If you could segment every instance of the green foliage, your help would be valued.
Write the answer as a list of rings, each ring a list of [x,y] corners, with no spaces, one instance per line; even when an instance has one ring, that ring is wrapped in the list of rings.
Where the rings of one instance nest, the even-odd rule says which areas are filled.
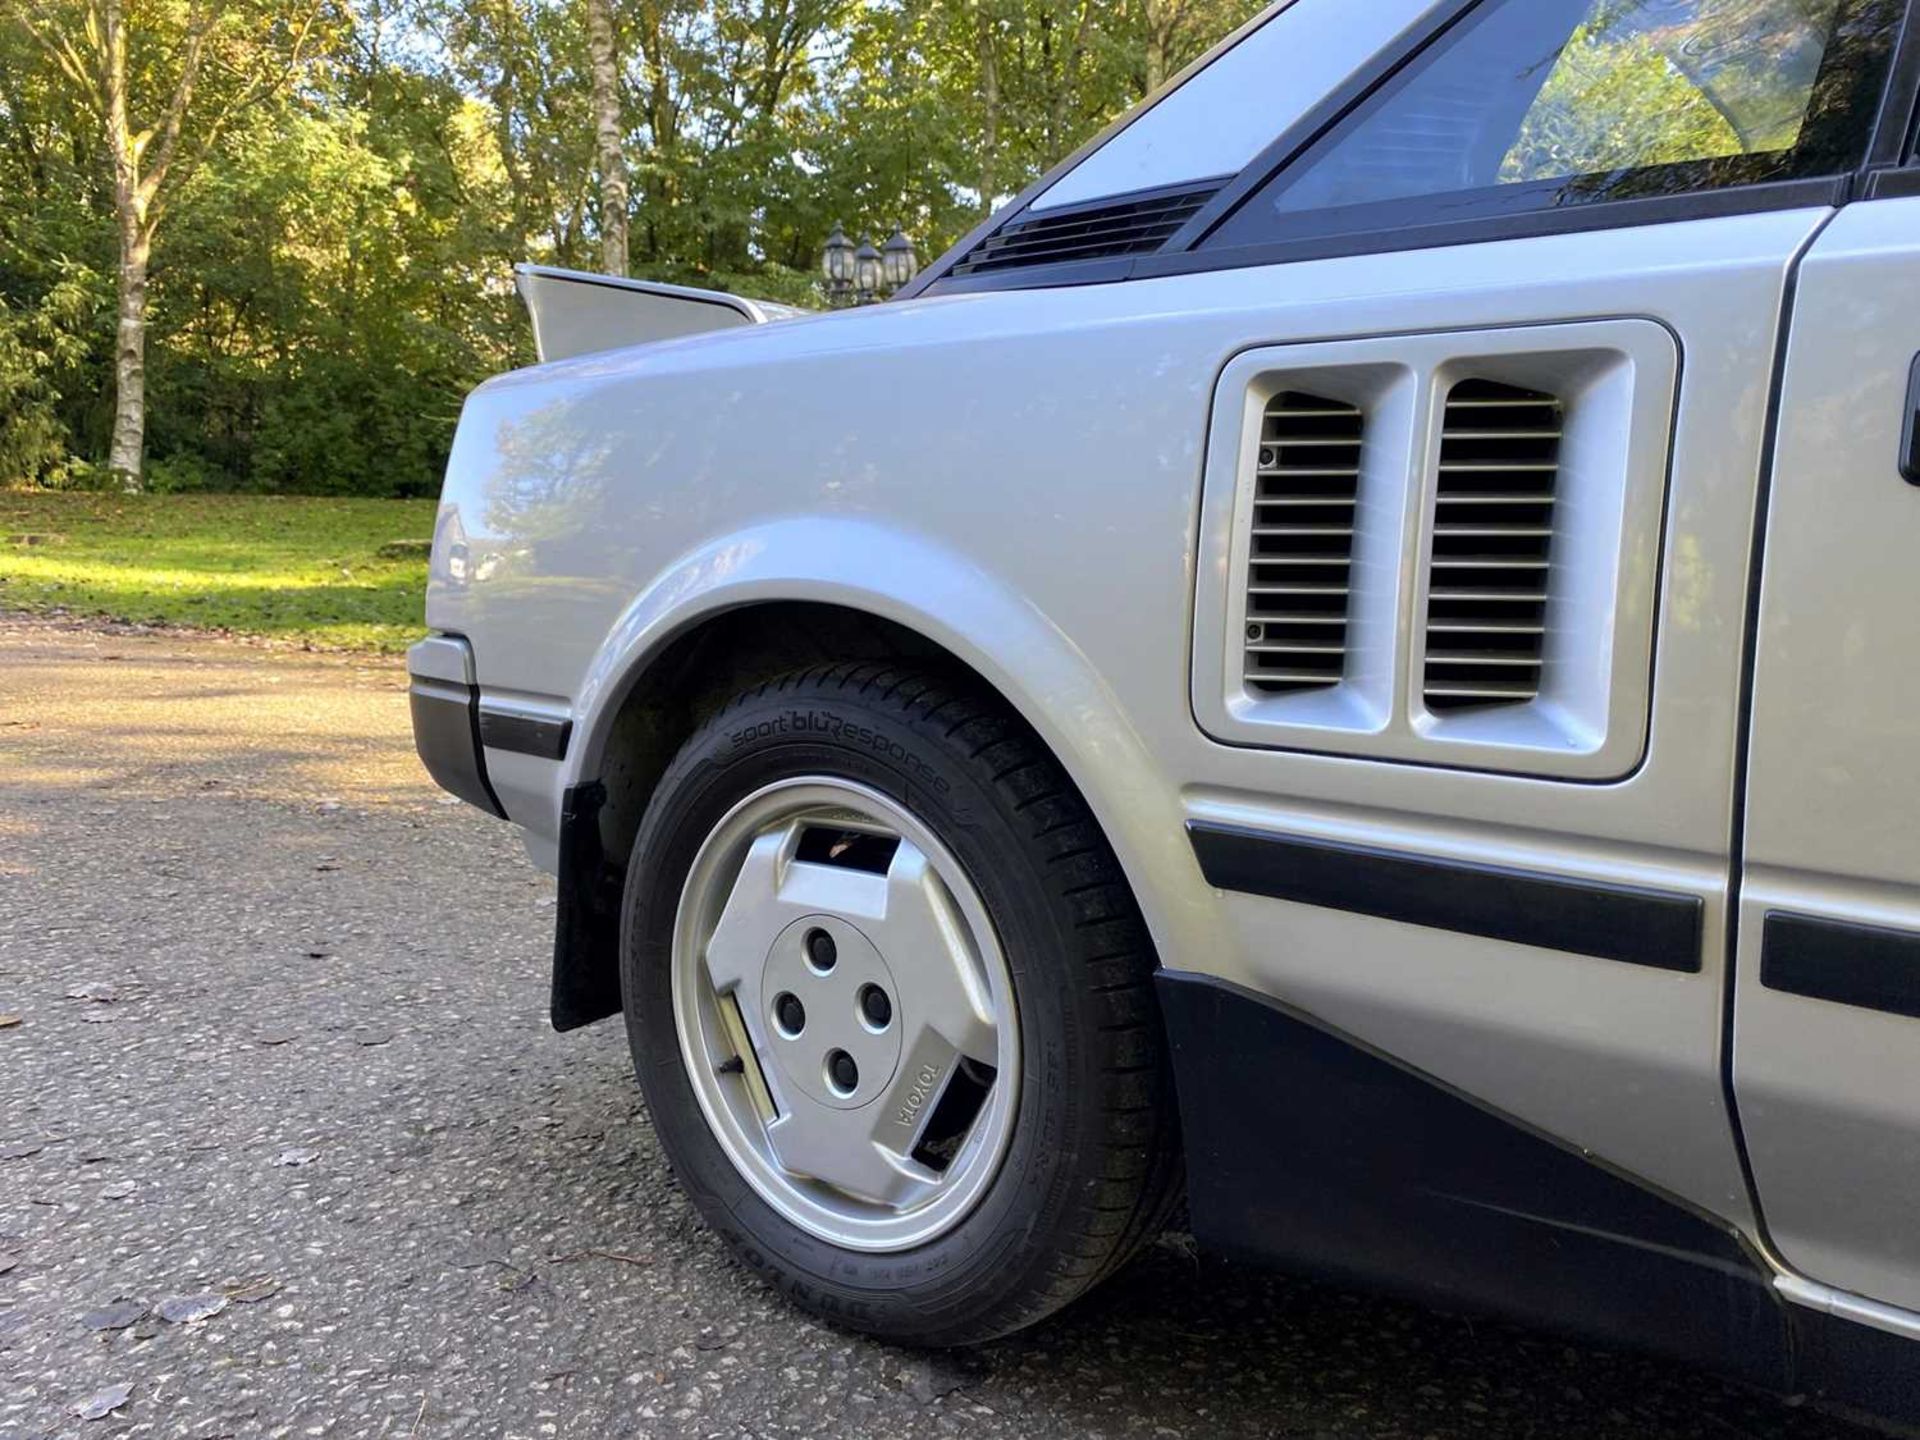
[[[1741,153],[1740,137],[1693,83],[1673,65],[1651,36],[1614,39],[1585,26],[1574,34],[1543,88],[1500,172],[1503,182],[1602,174],[1626,167],[1644,167]]]
[[[60,408],[61,386],[79,382],[87,357],[86,333],[93,301],[90,275],[78,266],[69,266],[35,303],[16,311],[0,296],[0,473],[31,483],[59,485],[80,481],[87,468],[71,454],[71,439]]]
[[[381,547],[397,540],[421,540],[431,535],[435,506],[426,501],[182,495],[60,494],[0,491],[0,608],[52,610],[138,622],[218,628],[329,647],[399,651],[420,635],[426,559],[383,557]]]
[[[436,492],[463,394],[484,377],[533,358],[510,267],[522,259],[594,269],[600,232],[588,58],[580,0],[379,0],[278,6],[251,0],[221,9],[220,54],[195,105],[223,117],[212,142],[169,191],[151,268],[147,412],[148,486],[159,491],[421,496]],[[1151,75],[1171,71],[1260,6],[1249,0],[616,0],[634,274],[818,306],[817,251],[835,221],[879,239],[904,226],[928,259],[1142,95]],[[82,86],[0,6],[0,486],[91,484],[108,450],[113,391],[115,228],[107,150]],[[131,81],[147,112],[177,69],[184,0],[130,2]],[[269,54],[310,14],[316,18],[292,82],[231,105],[241,73],[227,52]],[[80,0],[47,0],[33,12],[56,34],[84,29]]]

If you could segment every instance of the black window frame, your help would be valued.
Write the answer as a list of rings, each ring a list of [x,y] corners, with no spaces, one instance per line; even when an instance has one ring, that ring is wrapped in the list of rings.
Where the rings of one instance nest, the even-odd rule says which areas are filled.
[[[911,292],[932,294],[1103,283],[1357,255],[1400,252],[1800,208],[1839,207],[1856,198],[1920,194],[1920,165],[1914,162],[1920,122],[1920,0],[1885,0],[1898,10],[1900,27],[1866,146],[1855,163],[1830,175],[1735,184],[1668,195],[1597,200],[1573,206],[1531,209],[1452,220],[1424,219],[1419,212],[1433,207],[1410,201],[1403,223],[1336,234],[1207,248],[1205,242],[1229,215],[1307,154],[1490,0],[1454,0],[1436,10],[1427,25],[1403,36],[1256,156],[1156,253],[1095,262],[1084,271],[1077,262],[1047,266],[1045,276],[1017,269],[955,279],[949,273],[956,257],[950,254]],[[969,246],[1022,216],[1044,181],[993,222],[968,237]]]

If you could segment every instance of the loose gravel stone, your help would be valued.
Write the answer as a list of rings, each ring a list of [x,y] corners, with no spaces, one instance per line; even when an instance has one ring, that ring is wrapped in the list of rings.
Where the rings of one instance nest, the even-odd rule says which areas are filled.
[[[547,1024],[553,883],[528,865],[515,831],[438,795],[412,755],[402,672],[393,663],[172,636],[146,637],[0,616],[0,1004],[26,1021],[0,1043],[0,1249],[21,1261],[0,1279],[0,1436],[333,1437],[632,1440],[929,1440],[1308,1440],[1699,1440],[1854,1440],[1864,1432],[1669,1365],[1213,1261],[1175,1237],[1155,1246],[1080,1305],[1032,1331],[969,1353],[916,1355],[835,1331],[798,1314],[734,1264],[679,1191],[650,1130],[618,1022],[559,1037]],[[200,1321],[95,1332],[79,1322],[108,1296],[221,1301]],[[66,992],[109,980],[118,999],[80,1004]],[[75,1420],[81,1400],[111,1404],[96,1427]],[[306,1166],[270,1163],[292,1148],[319,1152]],[[99,1189],[131,1180],[136,1195],[108,1204]]]

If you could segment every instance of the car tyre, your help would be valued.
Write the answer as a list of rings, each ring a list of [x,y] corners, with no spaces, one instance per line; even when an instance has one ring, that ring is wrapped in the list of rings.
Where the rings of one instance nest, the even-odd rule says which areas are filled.
[[[1138,909],[1106,840],[1063,769],[1020,718],[968,679],[868,662],[806,669],[749,689],[712,715],[686,742],[655,787],[627,868],[621,947],[623,1006],[634,1063],[656,1131],[685,1193],[737,1256],[802,1307],[831,1322],[900,1343],[941,1346],[981,1342],[1033,1324],[1086,1292],[1157,1234],[1179,1192],[1180,1152],[1171,1081],[1153,990],[1154,955]],[[974,1176],[979,1194],[924,1241],[878,1249],[844,1241],[828,1221],[811,1221],[810,1196],[867,1219],[867,1200],[799,1179],[794,1205],[782,1205],[781,1166],[737,1159],[748,1122],[716,1124],[713,1084],[689,1068],[710,994],[689,1001],[692,941],[685,909],[715,838],[750,798],[819,780],[872,796],[913,824],[988,920],[1013,996],[998,1034],[1013,1034],[1019,1085],[1007,1097],[998,1163]],[[807,1013],[784,993],[775,1016],[784,1034]],[[891,1007],[864,1000],[872,1015],[892,1020]],[[892,1223],[884,1204],[870,1214]]]

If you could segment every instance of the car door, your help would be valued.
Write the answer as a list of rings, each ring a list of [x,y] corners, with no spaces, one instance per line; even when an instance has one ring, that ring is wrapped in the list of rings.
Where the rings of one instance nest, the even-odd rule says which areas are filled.
[[[1784,375],[1759,604],[1747,778],[1734,1055],[1737,1098],[1769,1236],[1785,1265],[1842,1295],[1828,1302],[1859,1312],[1854,1295],[1920,1312],[1920,821],[1920,762],[1914,746],[1920,702],[1920,452],[1920,359],[1920,205],[1909,172],[1880,182],[1881,197],[1851,206],[1823,234],[1802,267]]]

